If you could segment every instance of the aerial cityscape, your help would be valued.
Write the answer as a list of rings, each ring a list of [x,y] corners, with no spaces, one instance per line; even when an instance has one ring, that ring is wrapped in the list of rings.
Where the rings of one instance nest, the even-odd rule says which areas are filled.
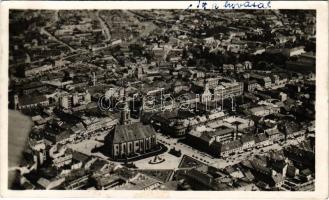
[[[144,190],[201,191],[314,191],[315,173],[315,128],[316,10],[180,10],[9,10],[9,79],[8,98],[9,118],[8,147],[8,187],[15,190]]]

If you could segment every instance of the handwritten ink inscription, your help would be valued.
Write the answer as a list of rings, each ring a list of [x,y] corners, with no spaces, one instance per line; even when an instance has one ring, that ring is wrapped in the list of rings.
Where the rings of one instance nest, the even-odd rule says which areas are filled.
[[[203,1],[199,0],[194,4],[188,4],[190,5],[186,8],[189,9],[205,9],[203,10],[210,9],[221,9],[219,8],[228,9],[249,9],[247,8],[254,9],[270,9],[271,7],[271,1],[215,1],[217,2],[211,1]]]

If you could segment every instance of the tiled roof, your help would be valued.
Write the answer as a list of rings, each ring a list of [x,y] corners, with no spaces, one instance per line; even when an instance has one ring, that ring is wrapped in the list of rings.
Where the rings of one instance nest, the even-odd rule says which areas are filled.
[[[221,148],[221,152],[230,151],[228,150],[236,149],[242,146],[241,141],[239,140],[235,140],[229,143],[222,144]]]
[[[155,133],[154,129],[149,125],[144,125],[141,123],[132,123],[134,124],[126,125],[117,125],[113,134],[112,137],[111,141],[114,143],[119,143],[138,140],[153,136]]]
[[[76,151],[72,151],[72,155],[74,159],[78,160],[84,163],[88,161],[90,158],[89,156],[82,153]]]
[[[260,134],[255,137],[255,142],[257,143],[265,141],[268,139],[266,135],[264,134]]]
[[[108,164],[107,162],[103,160],[98,159],[90,166],[92,167],[90,167],[93,172],[95,172],[99,170],[105,166],[105,165],[109,165]]]
[[[213,132],[213,135],[218,136],[224,135],[229,133],[233,133],[234,131],[234,129],[230,128],[226,128],[226,127],[219,130],[215,130],[217,131]]]
[[[56,141],[54,142],[59,142],[66,139],[70,137],[71,133],[70,135],[70,132],[67,130],[60,132],[55,135],[56,139],[55,138]]]
[[[97,185],[101,186],[101,187],[109,185],[115,181],[120,179],[117,175],[113,174],[115,175],[105,176],[98,177],[96,180],[97,184]]]
[[[204,141],[208,143],[209,143],[212,138],[212,137],[211,133],[207,132],[205,133],[203,133],[199,138]]]
[[[44,86],[44,84],[40,82],[33,82],[31,83],[22,85],[22,88],[23,90],[36,88]]]
[[[247,135],[246,135],[242,137],[241,140],[242,143],[246,143],[249,142],[254,141],[254,137]]]
[[[46,101],[47,99],[44,95],[34,96],[35,95],[31,96],[30,95],[28,96],[26,95],[19,98],[19,100],[20,104],[23,105],[28,105],[35,104]]]
[[[82,123],[81,122],[77,124],[70,129],[75,133],[78,133],[82,131],[85,131],[86,130]]]
[[[279,183],[283,181],[284,180],[283,176],[279,173],[274,176],[272,176],[272,178],[275,183]]]

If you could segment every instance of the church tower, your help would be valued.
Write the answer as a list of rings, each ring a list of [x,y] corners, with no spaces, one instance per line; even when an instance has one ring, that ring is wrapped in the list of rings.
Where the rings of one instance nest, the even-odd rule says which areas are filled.
[[[121,125],[125,125],[130,124],[131,120],[130,122],[130,113],[129,104],[127,100],[126,88],[124,88],[124,95],[123,99],[124,103],[123,110],[121,112],[121,116],[120,123]]]

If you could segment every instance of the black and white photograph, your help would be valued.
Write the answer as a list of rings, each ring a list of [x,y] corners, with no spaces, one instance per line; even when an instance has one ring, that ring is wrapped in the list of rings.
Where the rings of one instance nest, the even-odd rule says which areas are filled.
[[[187,5],[186,9],[9,9],[8,63],[8,190],[114,190],[211,191],[267,191],[286,192],[315,191],[316,171],[315,159],[316,155],[316,104],[317,42],[317,9],[192,9]]]

